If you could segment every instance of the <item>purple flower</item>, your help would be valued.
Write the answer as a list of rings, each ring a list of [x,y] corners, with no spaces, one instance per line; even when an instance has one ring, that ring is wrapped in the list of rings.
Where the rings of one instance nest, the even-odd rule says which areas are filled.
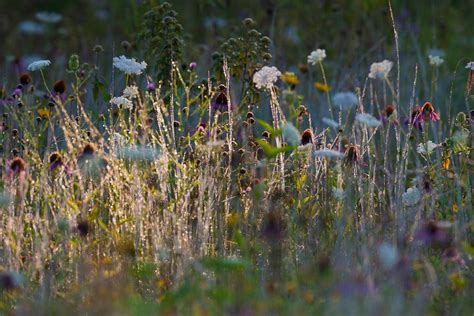
[[[194,71],[197,65],[197,63],[195,62],[191,62],[189,65],[190,70],[193,71]]]
[[[18,98],[22,96],[22,90],[20,88],[16,88],[13,92],[13,97]]]
[[[424,224],[422,228],[415,234],[415,238],[423,242],[428,245],[432,245],[445,246],[449,244],[451,239],[446,229],[451,225],[447,222],[439,222],[431,220]]]
[[[146,87],[146,90],[151,93],[152,91],[153,93],[156,89],[156,85],[153,82],[149,82]]]
[[[214,113],[218,111],[219,112],[227,112],[230,107],[230,111],[233,111],[233,106],[228,100],[225,88],[220,87],[220,91],[218,95],[215,99],[211,104],[212,112]]]

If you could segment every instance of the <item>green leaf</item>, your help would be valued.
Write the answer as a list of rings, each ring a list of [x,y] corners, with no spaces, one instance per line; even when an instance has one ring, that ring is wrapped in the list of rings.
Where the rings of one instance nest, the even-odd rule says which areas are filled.
[[[279,154],[293,151],[296,147],[297,146],[292,146],[278,147],[280,148],[274,147],[264,140],[262,139],[257,139],[256,142],[260,145],[268,159],[271,159],[275,157]]]

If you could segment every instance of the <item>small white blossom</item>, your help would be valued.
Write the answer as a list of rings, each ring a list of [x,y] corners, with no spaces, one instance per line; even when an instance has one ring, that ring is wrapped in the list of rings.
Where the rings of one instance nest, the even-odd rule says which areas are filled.
[[[437,67],[444,63],[444,59],[439,56],[435,55],[429,55],[429,61],[430,65]]]
[[[285,123],[282,127],[282,133],[283,137],[288,144],[292,146],[297,146],[300,144],[301,140],[300,134],[298,130],[290,123]]]
[[[320,62],[321,62],[326,58],[326,54],[324,49],[318,49],[314,51],[309,55],[308,54],[307,61],[308,63],[314,66],[315,65]]]
[[[384,243],[378,247],[378,257],[383,266],[387,269],[389,269],[393,268],[398,261],[398,257],[399,257],[397,249],[392,245],[387,243]]]
[[[332,119],[325,117],[323,117],[322,120],[322,122],[329,126],[334,128],[338,128],[339,127],[339,123]]]
[[[57,13],[51,12],[47,12],[44,11],[36,13],[35,17],[40,21],[46,23],[50,23],[54,24],[60,22],[62,19],[62,15]]]
[[[138,87],[134,85],[132,86],[127,86],[123,91],[123,96],[129,99],[130,100],[135,99],[138,97],[139,93]]]
[[[22,33],[27,34],[31,34],[35,35],[38,34],[42,34],[45,32],[45,28],[42,24],[32,21],[22,21],[18,26],[18,30]]]
[[[51,61],[49,60],[40,60],[33,62],[26,68],[30,71],[35,71],[43,69],[47,67],[51,64]]]
[[[431,154],[431,153],[434,149],[438,147],[439,146],[431,141],[429,141],[425,144],[426,143],[422,143],[418,144],[417,149],[417,153],[425,155],[426,154]]]
[[[361,124],[365,125],[370,128],[375,128],[381,125],[382,124],[380,120],[377,119],[371,115],[367,113],[357,113],[355,117],[355,120]]]
[[[381,62],[373,63],[370,68],[369,77],[369,78],[376,79],[376,78],[383,79],[387,77],[393,66],[393,62],[392,62],[388,60],[384,60]]]
[[[346,195],[345,191],[341,188],[332,188],[332,194],[334,198],[340,201],[342,201],[344,200]]]
[[[408,206],[412,206],[418,203],[421,198],[421,193],[419,189],[415,187],[409,187],[406,192],[402,194],[402,200],[404,204]]]
[[[344,111],[346,111],[350,110],[358,104],[358,99],[356,95],[354,93],[350,92],[339,92],[334,95],[332,99],[334,105]]]
[[[110,101],[110,103],[117,106],[121,106],[125,108],[130,109],[134,106],[133,105],[132,101],[122,96],[118,97],[113,97]]]
[[[327,149],[321,149],[323,150],[318,150],[314,151],[314,155],[315,157],[328,158],[340,158],[344,157],[343,153],[340,152],[335,150]]]
[[[120,147],[124,146],[126,144],[126,140],[125,137],[120,134],[116,132],[113,135],[113,140],[116,145]]]
[[[253,81],[256,87],[259,89],[263,88],[270,89],[277,80],[278,80],[279,76],[281,76],[281,72],[275,67],[264,66],[258,71],[253,75]]]
[[[471,61],[468,63],[467,64],[465,68],[467,69],[471,69],[469,70],[474,71],[474,63],[473,61]]]
[[[122,55],[122,56],[113,58],[113,65],[120,70],[125,73],[129,75],[139,75],[143,72],[142,71],[146,69],[148,63],[144,62],[144,61],[140,63],[135,60],[135,58],[128,59],[128,58]]]

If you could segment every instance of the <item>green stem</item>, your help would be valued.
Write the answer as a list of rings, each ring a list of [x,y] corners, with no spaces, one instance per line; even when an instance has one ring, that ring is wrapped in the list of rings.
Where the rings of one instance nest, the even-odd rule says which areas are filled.
[[[329,89],[327,89],[326,92],[327,99],[329,112],[330,112],[331,119],[335,120],[334,119],[334,115],[332,109],[332,105],[329,93]],[[324,67],[321,61],[319,61],[320,68],[322,73],[323,79],[324,84],[328,87],[327,79],[326,76],[325,72]]]

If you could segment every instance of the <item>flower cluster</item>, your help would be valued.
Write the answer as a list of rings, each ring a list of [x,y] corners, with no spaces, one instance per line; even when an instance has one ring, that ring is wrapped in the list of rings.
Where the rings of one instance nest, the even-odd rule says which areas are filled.
[[[264,88],[265,89],[271,89],[275,83],[281,75],[281,72],[275,67],[263,66],[260,70],[255,73],[253,77],[253,81],[256,87],[256,88],[260,89]]]
[[[146,69],[147,65],[147,63],[143,61],[144,62],[138,63],[134,57],[130,59],[122,55],[122,56],[113,58],[113,65],[121,71],[128,75],[139,75]]]
[[[393,66],[393,62],[392,62],[388,60],[383,60],[383,61],[371,64],[369,75],[368,74],[369,78],[374,79],[383,79],[387,78],[389,73],[391,70]]]
[[[308,54],[307,60],[308,64],[315,65],[323,61],[326,57],[326,53],[324,49],[318,49],[314,51],[309,55]]]

